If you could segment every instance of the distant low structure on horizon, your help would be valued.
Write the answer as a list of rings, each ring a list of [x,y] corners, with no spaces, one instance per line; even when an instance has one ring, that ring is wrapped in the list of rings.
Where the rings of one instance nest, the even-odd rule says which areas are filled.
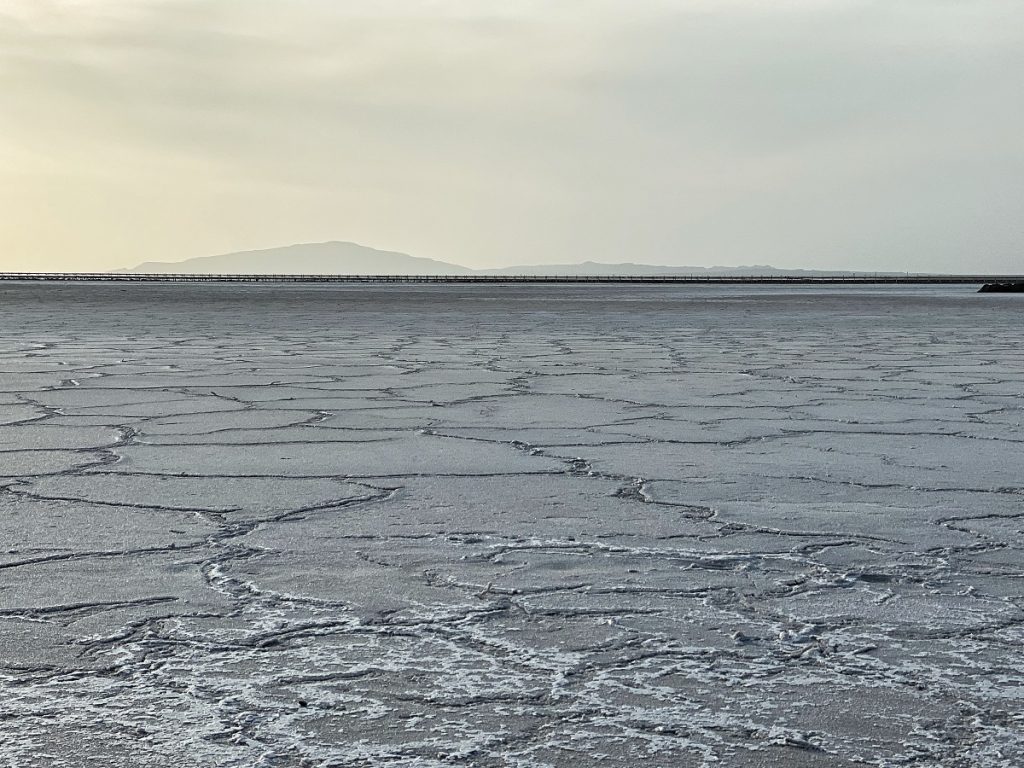
[[[612,275],[732,275],[766,276],[787,274],[802,275],[852,275],[857,273],[846,271],[786,270],[764,265],[729,267],[665,266],[628,263],[609,264],[589,261],[573,264],[516,266],[492,269],[473,269],[456,264],[390,251],[380,250],[350,242],[331,241],[322,243],[311,243],[193,258],[178,262],[146,262],[131,268],[112,271],[120,273],[157,274],[213,274],[378,275],[431,275],[446,276],[469,275],[563,275],[567,276]]]

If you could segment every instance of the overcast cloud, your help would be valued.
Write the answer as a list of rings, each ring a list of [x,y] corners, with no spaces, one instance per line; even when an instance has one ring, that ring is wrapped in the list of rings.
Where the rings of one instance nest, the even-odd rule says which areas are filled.
[[[582,0],[578,2],[455,0],[0,0],[0,269],[99,269],[297,242],[341,239],[479,267],[582,260],[895,270],[1024,272],[1024,3],[1019,0],[756,0]]]

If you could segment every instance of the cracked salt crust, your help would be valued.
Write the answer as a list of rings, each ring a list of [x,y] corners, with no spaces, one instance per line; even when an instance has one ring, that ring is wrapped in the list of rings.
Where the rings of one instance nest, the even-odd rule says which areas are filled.
[[[553,766],[1004,766],[1024,763],[1024,569],[1024,484],[1020,480],[1024,355],[1019,344],[1020,305],[954,288],[865,290],[568,286],[47,286],[5,284],[0,299],[0,764],[16,766]]]

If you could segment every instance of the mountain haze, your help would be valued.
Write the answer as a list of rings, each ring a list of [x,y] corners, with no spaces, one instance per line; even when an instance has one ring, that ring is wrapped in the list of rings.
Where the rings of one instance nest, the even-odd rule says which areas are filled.
[[[299,244],[260,250],[246,251],[188,259],[180,262],[146,262],[118,272],[157,274],[180,273],[197,274],[312,274],[449,275],[472,274],[472,270],[461,266],[426,258],[414,257],[403,253],[379,250],[349,242],[333,242]]]
[[[588,261],[582,263],[572,264],[540,265],[518,266],[494,269],[475,270],[475,274],[490,275],[516,275],[520,274],[539,275],[627,275],[634,276],[657,275],[707,275],[741,273],[747,275],[777,274],[781,271],[773,267],[762,265],[752,266],[730,267],[668,266],[630,263],[603,263]]]
[[[492,269],[473,269],[451,263],[396,252],[379,250],[350,242],[333,241],[321,243],[311,243],[193,258],[178,262],[146,262],[120,272],[158,274],[178,273],[195,274],[288,274],[359,275],[570,275],[702,275],[851,274],[845,273],[799,270],[782,270],[766,265],[731,267],[664,266],[630,263],[601,263],[589,261],[573,264],[543,265],[526,265]]]

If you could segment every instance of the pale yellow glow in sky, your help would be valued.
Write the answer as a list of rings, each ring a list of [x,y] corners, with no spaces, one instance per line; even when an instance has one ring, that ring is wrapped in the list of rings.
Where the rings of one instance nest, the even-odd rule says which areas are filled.
[[[676,0],[504,0],[0,0],[0,270],[101,269],[291,243],[341,239],[477,267],[592,260],[701,265],[769,263],[788,267],[1024,272],[1024,98],[1024,4],[1018,0],[813,0]]]

